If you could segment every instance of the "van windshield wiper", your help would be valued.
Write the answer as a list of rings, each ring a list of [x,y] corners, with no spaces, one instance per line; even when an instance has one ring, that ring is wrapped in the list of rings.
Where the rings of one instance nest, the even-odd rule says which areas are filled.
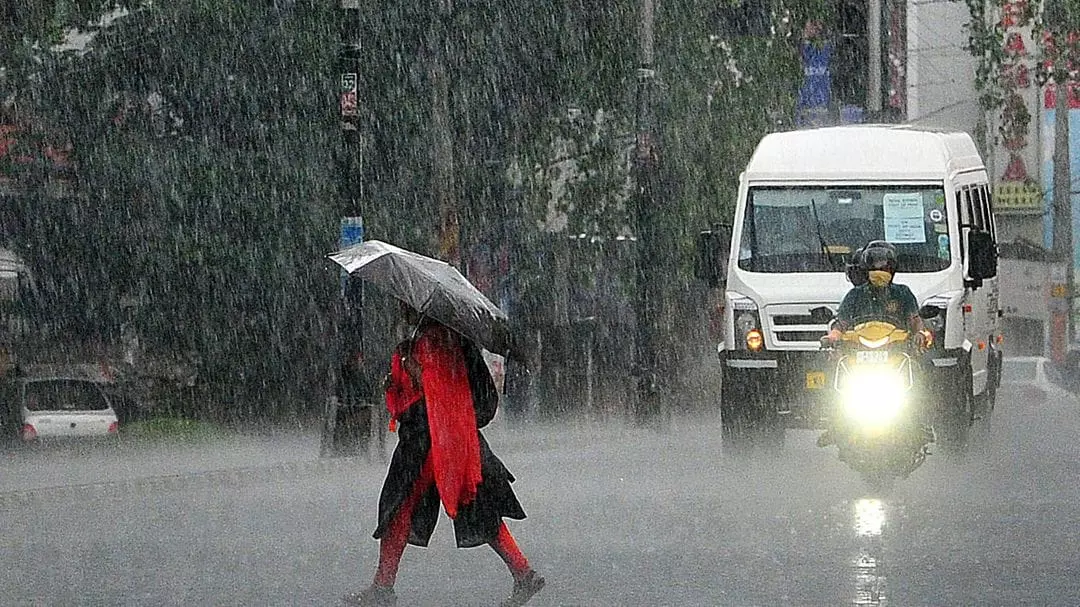
[[[815,199],[811,197],[810,201],[816,227],[816,232],[822,251],[827,258],[831,269],[838,272],[839,267],[824,238],[823,231],[823,225],[820,219],[817,208]]]

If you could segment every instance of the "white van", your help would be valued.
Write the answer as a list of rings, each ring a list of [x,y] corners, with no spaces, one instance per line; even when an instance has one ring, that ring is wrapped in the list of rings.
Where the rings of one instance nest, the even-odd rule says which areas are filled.
[[[874,239],[891,241],[898,249],[899,265],[895,281],[911,288],[921,306],[936,306],[941,312],[926,324],[937,333],[934,348],[925,356],[925,394],[932,396],[934,410],[942,414],[945,438],[961,440],[978,410],[991,411],[1001,371],[996,233],[987,172],[970,135],[887,125],[857,125],[777,133],[764,136],[741,176],[733,223],[703,233],[698,244],[698,275],[723,291],[723,341],[717,346],[723,371],[721,410],[725,440],[735,442],[785,427],[818,427],[830,367],[818,341],[851,285],[843,272],[854,251]]]

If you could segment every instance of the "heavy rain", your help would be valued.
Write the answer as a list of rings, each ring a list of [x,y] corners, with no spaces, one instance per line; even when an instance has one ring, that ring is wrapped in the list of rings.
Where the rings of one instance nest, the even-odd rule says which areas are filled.
[[[1080,604],[1080,492],[1076,437],[1080,432],[1080,306],[1076,298],[1079,130],[1080,11],[1071,1],[623,0],[595,5],[570,1],[407,0],[384,6],[352,0],[0,0],[0,528],[3,532],[0,605],[167,605],[908,606]],[[440,517],[426,548],[423,544],[426,512]]]

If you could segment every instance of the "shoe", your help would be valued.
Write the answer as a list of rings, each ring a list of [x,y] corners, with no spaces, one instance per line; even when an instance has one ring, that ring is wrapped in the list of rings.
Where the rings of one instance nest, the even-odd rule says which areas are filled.
[[[500,607],[519,607],[526,604],[530,599],[544,587],[546,580],[534,570],[530,570],[527,574],[514,581],[513,587],[511,595],[500,604]]]
[[[359,593],[351,593],[342,598],[346,605],[357,607],[392,607],[396,605],[396,595],[392,587],[385,587],[373,584]]]

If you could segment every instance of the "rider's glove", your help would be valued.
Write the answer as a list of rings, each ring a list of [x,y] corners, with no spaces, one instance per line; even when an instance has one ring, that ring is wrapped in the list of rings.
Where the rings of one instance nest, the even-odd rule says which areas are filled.
[[[921,329],[915,333],[914,338],[916,347],[922,352],[931,348],[933,344],[933,335],[928,329]]]
[[[826,334],[820,338],[820,343],[822,348],[829,348],[834,347],[837,342],[839,341],[841,334],[836,328],[832,329]]]

